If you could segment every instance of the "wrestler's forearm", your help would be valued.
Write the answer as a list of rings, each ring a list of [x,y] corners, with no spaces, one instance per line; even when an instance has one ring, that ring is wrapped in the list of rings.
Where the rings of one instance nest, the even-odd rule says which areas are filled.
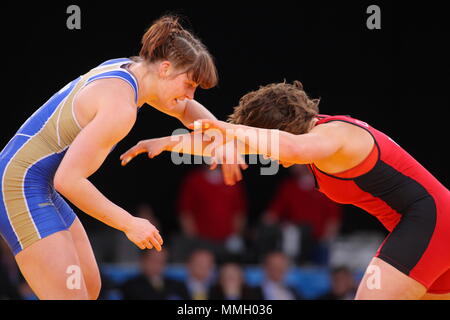
[[[166,147],[166,151],[172,152],[176,152],[194,155],[201,156],[206,156],[210,157],[213,146],[212,139],[206,136],[201,133],[186,133],[188,134],[177,135],[160,138],[165,140]]]
[[[201,104],[195,100],[188,100],[186,103],[185,107],[182,114],[180,115],[179,119],[186,127],[193,122],[199,119],[216,119],[216,117],[205,107]]]
[[[78,179],[71,179],[64,184],[64,186],[60,186],[56,189],[73,204],[81,210],[96,219],[114,228],[122,231],[126,231],[133,216],[126,211],[115,204],[108,199],[86,178],[80,178]]]
[[[246,154],[261,154],[276,160],[281,160],[286,162],[297,163],[299,160],[299,148],[297,136],[286,132],[274,129],[265,129],[250,127],[242,125],[230,125],[230,129],[226,131],[227,137],[237,139],[240,143],[239,152]]]

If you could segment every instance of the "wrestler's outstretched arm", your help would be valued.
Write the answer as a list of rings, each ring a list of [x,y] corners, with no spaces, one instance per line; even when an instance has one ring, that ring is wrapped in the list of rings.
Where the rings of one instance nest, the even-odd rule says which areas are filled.
[[[337,152],[344,144],[343,133],[341,128],[333,123],[323,125],[315,127],[309,132],[305,134],[295,135],[287,132],[274,129],[265,129],[227,123],[223,121],[207,119],[203,119],[189,125],[189,128],[194,129],[194,132],[206,132],[209,130],[218,130],[225,136],[227,140],[236,139],[241,142],[241,146],[244,146],[244,150],[239,150],[243,153],[248,154],[261,154],[271,159],[280,161],[280,163],[299,164],[308,164],[328,158]]]

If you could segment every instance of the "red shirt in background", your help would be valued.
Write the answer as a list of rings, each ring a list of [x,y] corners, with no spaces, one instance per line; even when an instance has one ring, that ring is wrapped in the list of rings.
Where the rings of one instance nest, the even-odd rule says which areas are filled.
[[[330,200],[320,192],[315,189],[313,177],[308,174],[301,177],[292,177],[288,178],[282,182],[279,189],[269,207],[270,216],[275,218],[281,222],[290,222],[294,224],[307,224],[312,227],[313,237],[317,240],[321,239],[324,234],[327,225],[329,221],[334,220],[340,221],[342,217],[342,207],[338,204]]]
[[[212,171],[208,169],[197,169],[188,174],[182,183],[180,195],[178,202],[178,212],[181,214],[191,214],[195,224],[198,236],[204,239],[221,242],[225,240],[235,232],[234,227],[234,222],[237,215],[246,213],[246,203],[245,192],[241,183],[231,186],[227,186],[224,184],[221,171],[217,169]]]

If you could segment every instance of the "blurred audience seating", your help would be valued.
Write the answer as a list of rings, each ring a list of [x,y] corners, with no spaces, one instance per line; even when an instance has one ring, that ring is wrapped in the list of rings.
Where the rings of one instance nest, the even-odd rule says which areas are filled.
[[[286,280],[287,284],[293,287],[306,299],[315,299],[324,294],[330,290],[330,272],[329,268],[323,267],[291,267],[288,272]],[[136,276],[139,272],[138,266],[133,264],[103,264],[100,269],[106,276],[119,285],[131,277]],[[262,267],[258,265],[248,265],[243,267],[245,280],[251,286],[260,285],[264,278],[264,271]],[[165,276],[176,280],[185,281],[188,273],[184,264],[168,264],[165,271]],[[354,273],[356,282],[360,280],[363,274],[363,270]]]

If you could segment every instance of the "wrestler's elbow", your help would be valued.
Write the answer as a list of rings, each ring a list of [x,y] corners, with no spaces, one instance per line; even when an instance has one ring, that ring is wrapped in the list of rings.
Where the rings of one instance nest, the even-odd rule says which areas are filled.
[[[65,178],[64,180],[64,175],[57,171],[53,179],[53,185],[56,191],[57,191],[60,193],[64,193],[64,191],[66,187]]]
[[[57,170],[53,179],[53,184],[56,191],[63,195],[67,195],[75,184],[77,179],[74,175],[60,170]]]

